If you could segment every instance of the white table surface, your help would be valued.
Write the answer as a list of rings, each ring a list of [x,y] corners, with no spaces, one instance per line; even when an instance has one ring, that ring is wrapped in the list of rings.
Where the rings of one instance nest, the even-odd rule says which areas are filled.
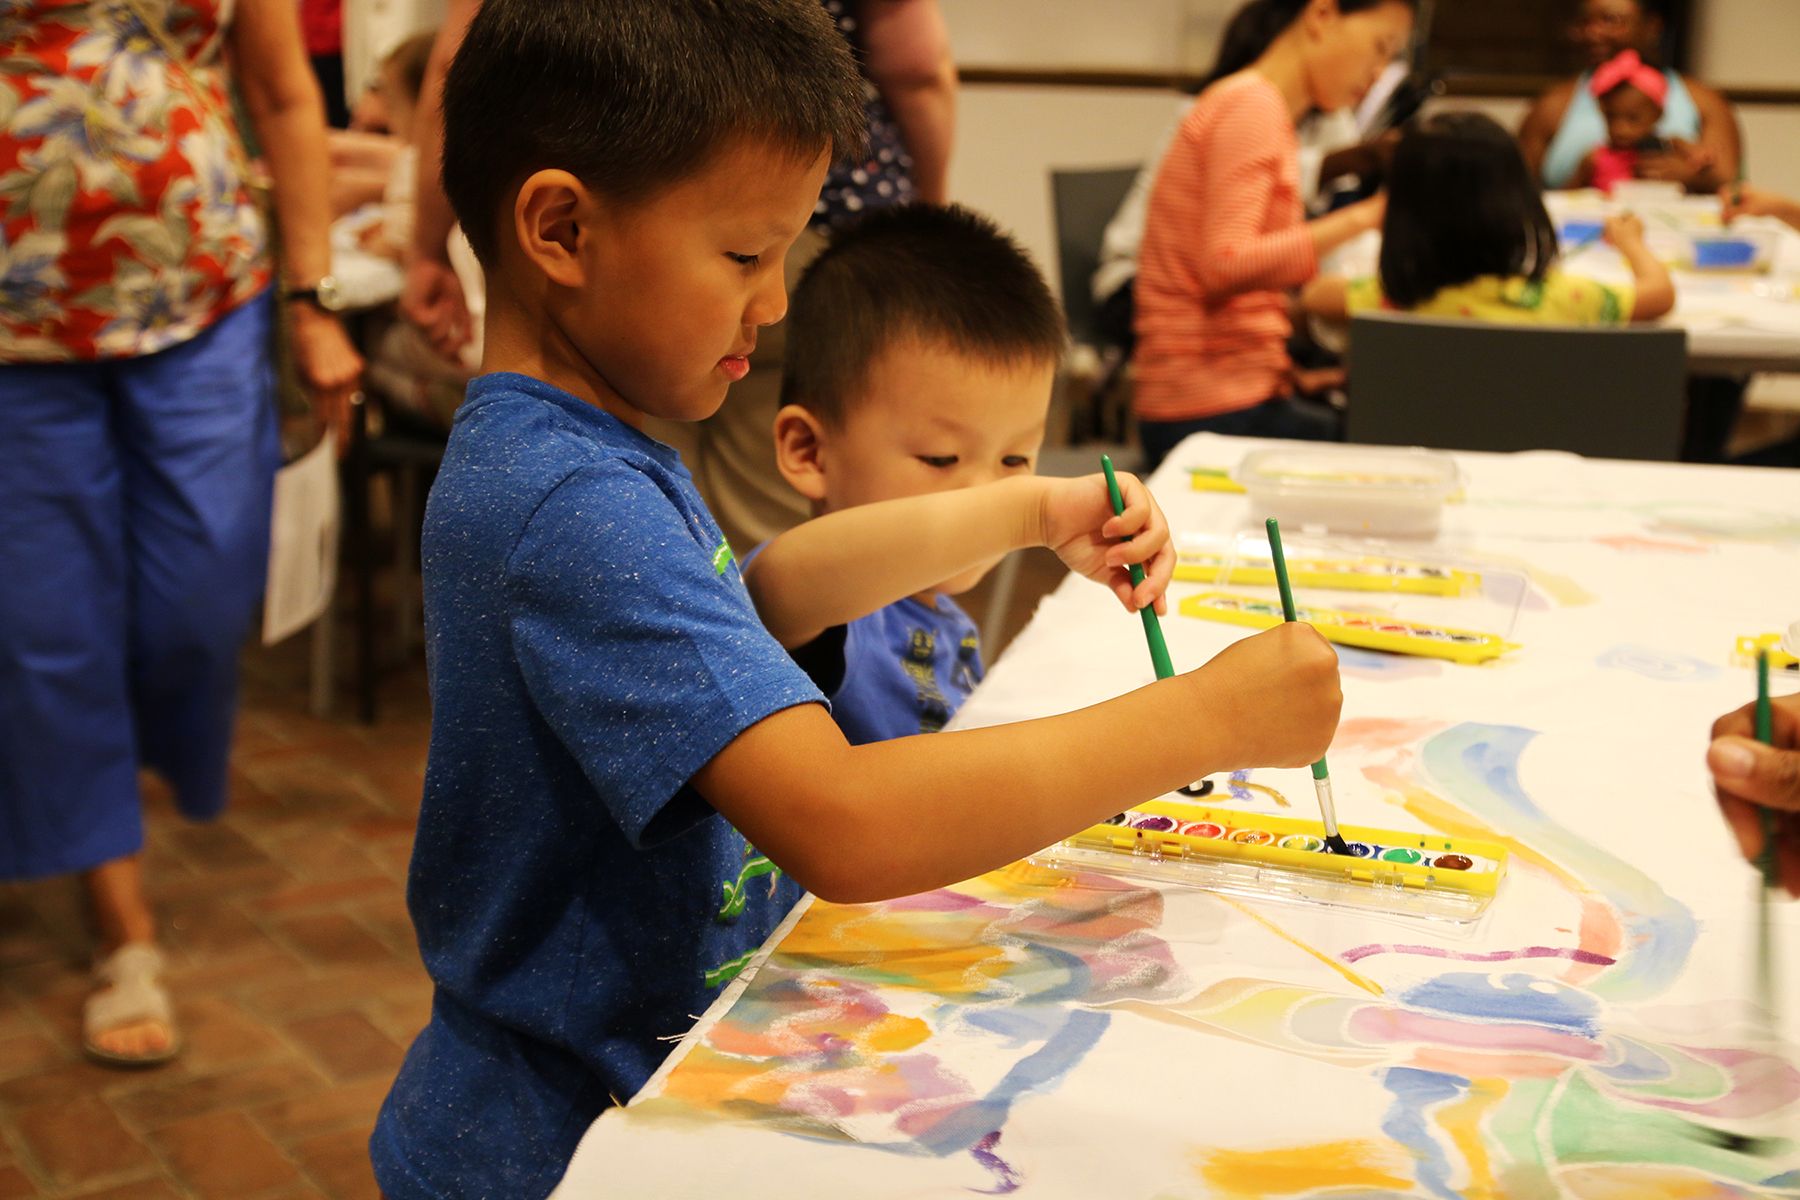
[[[1662,953],[1640,899],[1619,956],[1635,964],[1636,992],[1588,979],[1606,1027],[1663,1047],[1705,1044],[1726,1055],[1763,1022],[1750,1005],[1751,876],[1718,818],[1702,763],[1711,719],[1753,696],[1753,674],[1729,657],[1735,637],[1787,628],[1800,614],[1800,475],[1780,470],[1595,461],[1555,452],[1456,455],[1468,482],[1434,542],[1390,548],[1482,562],[1498,594],[1510,570],[1531,581],[1517,605],[1493,594],[1463,600],[1315,590],[1302,600],[1509,632],[1522,649],[1479,668],[1362,652],[1343,653],[1344,723],[1331,753],[1342,821],[1417,829],[1394,791],[1393,772],[1421,769],[1416,730],[1513,729],[1527,741],[1515,762],[1517,783],[1549,824],[1500,824],[1548,868],[1517,861],[1492,912],[1468,938],[1397,920],[1270,903],[1257,906],[1325,954],[1368,971],[1396,995],[1439,959],[1409,959],[1395,950],[1512,960],[1491,968],[1494,987],[1536,969],[1539,990],[1565,989],[1552,968],[1520,966],[1516,944],[1568,942],[1576,922],[1541,874],[1566,868],[1594,888],[1605,871],[1621,871],[1690,933],[1651,984],[1633,953]],[[1391,1118],[1395,1077],[1301,1048],[1274,1049],[1287,1035],[1196,1033],[1161,1000],[1116,1008],[1101,1046],[1055,1087],[1014,1102],[998,1148],[1014,1147],[1012,1185],[1028,1196],[1188,1197],[1241,1195],[1216,1180],[1284,1143],[1377,1147],[1402,1175],[1411,1170]],[[591,1128],[556,1195],[561,1200],[622,1196],[950,1196],[992,1178],[965,1156],[934,1157],[908,1142],[817,1139],[707,1112],[670,1117],[661,1093],[669,1073],[738,1003],[741,981],[715,1004],[630,1107],[608,1111]],[[1067,712],[1152,682],[1140,625],[1105,590],[1073,576],[1050,595],[959,714],[957,726],[978,726]],[[1306,982],[1305,996],[1343,994],[1345,982],[1243,917],[1196,916],[1202,893],[1166,888],[1162,934],[1195,988],[1236,973]],[[1256,531],[1246,496],[1188,489],[1185,467],[1234,465],[1257,441],[1201,435],[1185,440],[1151,482],[1177,532],[1223,536]],[[1680,1190],[1695,1180],[1632,1175],[1642,1148],[1598,1167],[1542,1133],[1534,1196],[1764,1195],[1764,1191]],[[1470,1182],[1506,1163],[1483,1116],[1453,1149],[1448,1121],[1419,1144],[1452,1164],[1380,1196],[1493,1195]],[[1776,905],[1784,1059],[1800,1057],[1800,904]],[[1177,670],[1193,669],[1250,629],[1171,615],[1163,623]],[[1257,780],[1302,802],[1312,793],[1306,771],[1256,771]],[[925,1045],[948,1063],[979,1052],[944,1029]],[[1771,1119],[1790,1135],[1800,1126],[1800,1104],[1789,1101]],[[1770,1173],[1800,1168],[1793,1147],[1767,1162]],[[1530,1084],[1497,1066],[1499,1094]],[[1171,612],[1181,597],[1215,585],[1175,583]],[[1790,692],[1800,680],[1781,673],[1775,691]],[[1604,1126],[1576,1136],[1607,1140]]]

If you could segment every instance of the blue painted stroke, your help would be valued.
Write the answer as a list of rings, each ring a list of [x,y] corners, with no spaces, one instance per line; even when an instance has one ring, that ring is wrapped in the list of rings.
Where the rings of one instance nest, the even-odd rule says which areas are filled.
[[[1110,1023],[1110,1014],[1082,1009],[1070,1009],[1065,1024],[1042,1047],[1015,1064],[985,1097],[946,1116],[916,1140],[916,1144],[933,1154],[944,1156],[969,1150],[1004,1127],[1013,1102],[1030,1092],[1054,1087],[1093,1048]]]
[[[1381,1122],[1382,1131],[1413,1154],[1418,1161],[1416,1180],[1433,1194],[1447,1200],[1460,1200],[1459,1194],[1450,1186],[1451,1167],[1445,1149],[1432,1135],[1426,1114],[1428,1108],[1459,1098],[1468,1090],[1469,1080],[1462,1076],[1407,1067],[1394,1067],[1383,1072],[1383,1084],[1396,1099]]]
[[[1626,670],[1659,682],[1701,682],[1715,679],[1720,673],[1720,667],[1702,660],[1633,643],[1621,643],[1603,652],[1595,661],[1598,667]]]
[[[1628,936],[1620,961],[1587,987],[1589,991],[1616,1001],[1638,1001],[1658,994],[1673,982],[1685,965],[1698,931],[1692,913],[1642,872],[1557,824],[1521,789],[1517,763],[1525,747],[1538,733],[1525,728],[1464,723],[1433,736],[1423,745],[1422,762],[1434,781],[1458,804],[1490,824],[1520,838],[1573,873],[1620,911]]]

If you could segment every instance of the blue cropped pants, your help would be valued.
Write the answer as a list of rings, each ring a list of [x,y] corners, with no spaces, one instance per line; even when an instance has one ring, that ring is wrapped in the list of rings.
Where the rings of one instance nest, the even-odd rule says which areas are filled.
[[[188,342],[149,356],[91,363],[0,365],[0,879],[41,877],[83,870],[134,852],[144,839],[136,775],[139,764],[153,767],[171,783],[183,813],[198,820],[218,815],[225,803],[228,753],[236,698],[238,647],[254,614],[266,573],[273,474],[280,458],[270,340],[273,305],[268,293],[234,310]]]

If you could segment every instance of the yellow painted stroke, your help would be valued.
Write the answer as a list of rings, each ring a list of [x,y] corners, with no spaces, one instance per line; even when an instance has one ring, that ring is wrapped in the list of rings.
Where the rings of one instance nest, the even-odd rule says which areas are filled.
[[[1385,993],[1379,984],[1296,937],[1237,900],[1223,893],[1215,893],[1218,898],[1244,913],[1261,926],[1329,966],[1354,985],[1378,996]]]
[[[1319,1189],[1352,1187],[1410,1189],[1413,1180],[1406,1174],[1413,1160],[1406,1151],[1392,1143],[1355,1140],[1292,1146],[1268,1151],[1196,1150],[1189,1157],[1196,1172],[1209,1186],[1230,1197],[1255,1197],[1306,1192]]]
[[[1493,1176],[1487,1148],[1481,1133],[1480,1124],[1485,1114],[1502,1100],[1509,1090],[1508,1082],[1501,1078],[1476,1078],[1471,1081],[1468,1095],[1463,1100],[1437,1110],[1436,1121],[1448,1134],[1468,1165],[1471,1179],[1462,1194],[1468,1200],[1498,1200],[1503,1195]]]

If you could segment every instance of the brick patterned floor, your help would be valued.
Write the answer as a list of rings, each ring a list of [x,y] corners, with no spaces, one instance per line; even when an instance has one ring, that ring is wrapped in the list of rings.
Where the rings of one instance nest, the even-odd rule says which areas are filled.
[[[428,1017],[431,988],[418,959],[403,899],[404,876],[423,776],[429,722],[420,668],[394,678],[384,689],[382,723],[370,728],[305,715],[305,642],[246,654],[244,702],[233,753],[231,804],[223,818],[206,826],[183,823],[156,782],[146,779],[147,877],[173,968],[169,978],[188,1046],[177,1062],[148,1071],[122,1072],[91,1065],[79,1053],[79,1006],[88,989],[89,937],[78,893],[68,880],[0,886],[0,1199],[78,1197],[94,1200],[360,1200],[377,1196],[365,1149],[373,1118],[406,1046]]]
[[[397,674],[384,685],[380,723],[372,727],[306,715],[306,637],[245,655],[243,706],[234,747],[231,804],[219,821],[199,826],[181,821],[156,781],[146,778],[147,878],[172,966],[169,978],[188,1046],[178,1061],[148,1071],[124,1072],[93,1066],[79,1052],[80,1005],[87,991],[91,940],[77,891],[71,880],[0,885],[0,1199],[97,1200],[372,1200],[377,1194],[365,1151],[369,1130],[405,1048],[428,1018],[430,994],[403,902],[404,877],[422,784],[429,725],[422,666]],[[1064,572],[1047,550],[1025,558],[1001,642],[1009,641]],[[986,609],[986,582],[963,602],[978,622]]]

